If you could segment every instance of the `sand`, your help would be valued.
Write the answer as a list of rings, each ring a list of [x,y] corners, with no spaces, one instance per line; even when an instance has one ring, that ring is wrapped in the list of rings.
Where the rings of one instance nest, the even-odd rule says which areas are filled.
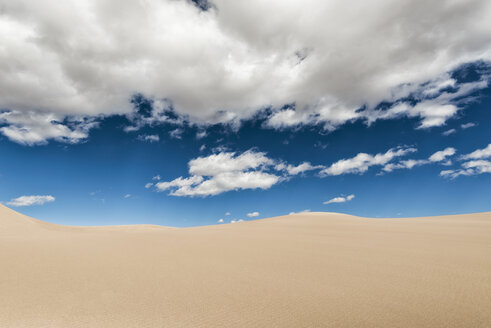
[[[146,225],[111,227],[71,227],[45,223],[22,215],[0,205],[0,327],[302,327],[491,327],[491,213],[404,219],[371,219],[331,213],[306,213],[241,223],[180,229]]]

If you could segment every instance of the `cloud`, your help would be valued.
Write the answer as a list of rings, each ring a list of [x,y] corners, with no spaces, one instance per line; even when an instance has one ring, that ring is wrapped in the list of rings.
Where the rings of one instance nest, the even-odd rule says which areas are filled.
[[[224,223],[224,219],[220,219],[216,222],[219,223]]]
[[[308,213],[312,211],[310,209],[306,209],[298,212],[290,212],[289,215],[300,214],[304,213]]]
[[[481,81],[457,84],[455,80],[449,77],[449,74],[445,74],[439,79],[453,81],[449,83],[441,83],[438,79],[429,83],[431,84],[424,83],[416,87],[411,94],[413,101],[396,100],[394,104],[386,110],[367,111],[367,119],[369,123],[373,122],[380,119],[392,119],[401,117],[420,118],[421,122],[417,128],[422,129],[444,125],[448,119],[452,117],[461,109],[460,105],[462,98],[488,86],[487,77]],[[428,89],[432,89],[431,85],[435,83],[441,85],[435,88],[441,90],[437,97],[428,96]],[[451,84],[454,89],[450,92],[446,90],[447,84]]]
[[[201,139],[207,136],[207,131],[205,130],[199,130],[201,131],[197,131],[196,134],[196,139]]]
[[[254,217],[258,217],[260,213],[256,211],[257,212],[252,212],[247,214],[247,216],[251,218]]]
[[[42,205],[48,202],[54,202],[56,198],[50,195],[33,195],[31,196],[21,196],[17,198],[13,199],[6,204],[8,205],[18,207],[37,205]]]
[[[482,159],[491,157],[491,144],[488,144],[488,146],[482,149],[479,149],[472,152],[468,154],[462,156],[461,158],[465,160],[470,159]]]
[[[124,198],[130,198],[131,196],[131,194],[128,194],[124,195]]]
[[[233,219],[229,222],[231,223],[235,223],[242,222],[245,220],[241,219]]]
[[[26,144],[39,144],[51,139],[62,141],[77,142],[87,138],[87,128],[54,123],[48,118],[52,116],[58,122],[64,122],[67,117],[92,117],[132,113],[133,107],[129,100],[137,92],[155,101],[161,115],[152,115],[152,121],[167,122],[170,116],[163,113],[169,109],[195,123],[233,122],[254,116],[260,109],[271,108],[272,114],[266,124],[276,128],[305,124],[323,124],[328,130],[355,119],[377,120],[407,116],[420,119],[421,129],[441,125],[460,109],[456,95],[443,90],[454,88],[464,96],[466,90],[482,88],[485,84],[459,85],[445,75],[462,64],[491,58],[491,35],[488,28],[491,17],[491,2],[484,0],[424,2],[407,0],[358,2],[338,0],[328,1],[271,1],[253,0],[245,2],[218,0],[212,1],[187,1],[153,0],[124,2],[113,0],[100,1],[86,0],[46,1],[34,3],[26,0],[4,0],[0,17],[0,43],[3,49],[0,56],[0,107],[12,115],[23,116],[22,123],[4,119],[1,132],[14,141]],[[39,114],[48,132],[27,118]],[[386,111],[375,110],[381,102],[398,103]],[[422,95],[413,104],[403,99],[414,93]]]
[[[217,154],[213,154],[206,157],[201,157],[194,159],[189,162],[189,170],[190,174],[196,175],[213,176],[225,172],[242,171],[250,169],[256,169],[262,166],[272,165],[274,161],[267,157],[265,153],[249,150],[238,155],[234,152],[222,152]]]
[[[226,212],[225,215],[226,216],[230,216],[232,214],[230,212]]]
[[[151,143],[155,142],[159,142],[160,140],[160,139],[159,135],[140,135],[139,134],[138,139],[142,141],[147,141]]]
[[[170,137],[176,139],[182,139],[182,134],[184,131],[184,130],[180,128],[176,128],[176,129],[170,131],[169,134]]]
[[[444,170],[440,172],[440,176],[446,177],[454,179],[462,175],[465,176],[477,175],[485,173],[491,173],[491,161],[485,160],[474,160],[463,163],[461,169],[453,170]]]
[[[464,129],[466,129],[476,126],[476,124],[472,122],[468,122],[470,123],[461,124],[461,128]]]
[[[324,202],[322,203],[326,205],[328,205],[326,204],[337,203],[342,203],[350,201],[356,197],[354,196],[356,195],[352,194],[345,197],[343,196],[336,197]]]
[[[308,162],[304,162],[296,166],[294,166],[290,164],[281,163],[276,165],[275,168],[277,171],[281,171],[285,170],[290,175],[296,175],[312,170],[321,169],[325,167],[321,165],[314,166],[312,165]]]
[[[274,164],[273,160],[266,157],[265,153],[249,150],[240,154],[233,152],[223,152],[193,159],[188,162],[190,177],[186,178],[180,177],[168,182],[161,182],[154,184],[159,191],[171,190],[169,194],[176,196],[204,196],[217,195],[224,192],[233,190],[254,189],[268,189],[282,180],[279,176],[264,171]]]
[[[476,175],[486,173],[491,173],[491,161],[485,159],[491,157],[491,143],[488,146],[482,149],[478,149],[468,154],[464,155],[459,158],[462,160],[466,160],[466,162],[462,163],[460,169],[444,170],[440,172],[440,176],[449,178],[454,179],[462,175],[467,176]]]
[[[382,170],[385,172],[391,172],[396,169],[411,169],[417,166],[420,166],[432,163],[440,162],[444,165],[450,165],[451,163],[448,157],[452,156],[456,153],[456,148],[448,147],[442,151],[438,151],[434,153],[427,159],[422,159],[414,160],[416,159],[403,160],[396,163],[390,163],[385,165]]]
[[[147,189],[151,188],[154,184],[150,182],[150,183],[145,184],[145,188]]]
[[[393,148],[384,153],[380,153],[375,155],[371,155],[366,153],[360,153],[352,158],[339,160],[320,172],[321,176],[333,176],[350,173],[353,174],[361,174],[367,171],[369,167],[376,166],[385,165],[393,159],[397,157],[404,156],[417,150],[414,148]]]
[[[17,143],[30,146],[46,144],[48,140],[52,139],[60,142],[69,143],[77,143],[86,139],[90,130],[99,124],[92,119],[85,119],[72,117],[63,122],[64,119],[62,115],[50,113],[43,113],[32,111],[25,112],[21,111],[0,111],[0,125],[7,125],[0,128],[0,132],[10,140]]]
[[[456,153],[456,149],[452,147],[447,147],[447,148],[441,151],[438,151],[431,155],[428,159],[431,162],[440,162],[446,159],[448,158],[446,157],[452,156]]]
[[[456,129],[450,129],[445,131],[441,134],[445,136],[446,136],[456,133]]]

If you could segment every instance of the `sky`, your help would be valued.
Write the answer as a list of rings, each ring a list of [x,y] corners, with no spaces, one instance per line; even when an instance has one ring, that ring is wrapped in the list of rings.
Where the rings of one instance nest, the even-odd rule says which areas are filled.
[[[114,0],[16,1],[5,0],[0,7],[0,202],[20,212],[53,223],[76,225],[155,224],[180,227],[228,223],[308,211],[338,212],[377,218],[425,216],[491,211],[491,25],[491,2],[483,0],[426,2],[422,1],[258,1],[151,0],[122,3]]]

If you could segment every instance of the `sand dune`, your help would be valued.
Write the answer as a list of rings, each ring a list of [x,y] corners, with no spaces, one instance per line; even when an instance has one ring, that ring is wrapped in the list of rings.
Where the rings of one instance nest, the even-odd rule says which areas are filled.
[[[0,205],[0,327],[491,327],[491,213],[408,219],[369,219],[330,213],[308,213],[226,225],[178,229],[153,226],[99,227],[69,227],[46,223],[26,217]]]

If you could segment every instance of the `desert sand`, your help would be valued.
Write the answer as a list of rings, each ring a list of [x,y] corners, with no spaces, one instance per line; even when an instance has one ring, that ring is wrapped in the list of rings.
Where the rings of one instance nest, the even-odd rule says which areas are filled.
[[[0,327],[302,327],[491,327],[491,213],[404,219],[372,219],[332,213],[306,213],[240,223],[180,229],[146,225],[111,227],[75,227],[55,225],[30,218],[0,205]]]

